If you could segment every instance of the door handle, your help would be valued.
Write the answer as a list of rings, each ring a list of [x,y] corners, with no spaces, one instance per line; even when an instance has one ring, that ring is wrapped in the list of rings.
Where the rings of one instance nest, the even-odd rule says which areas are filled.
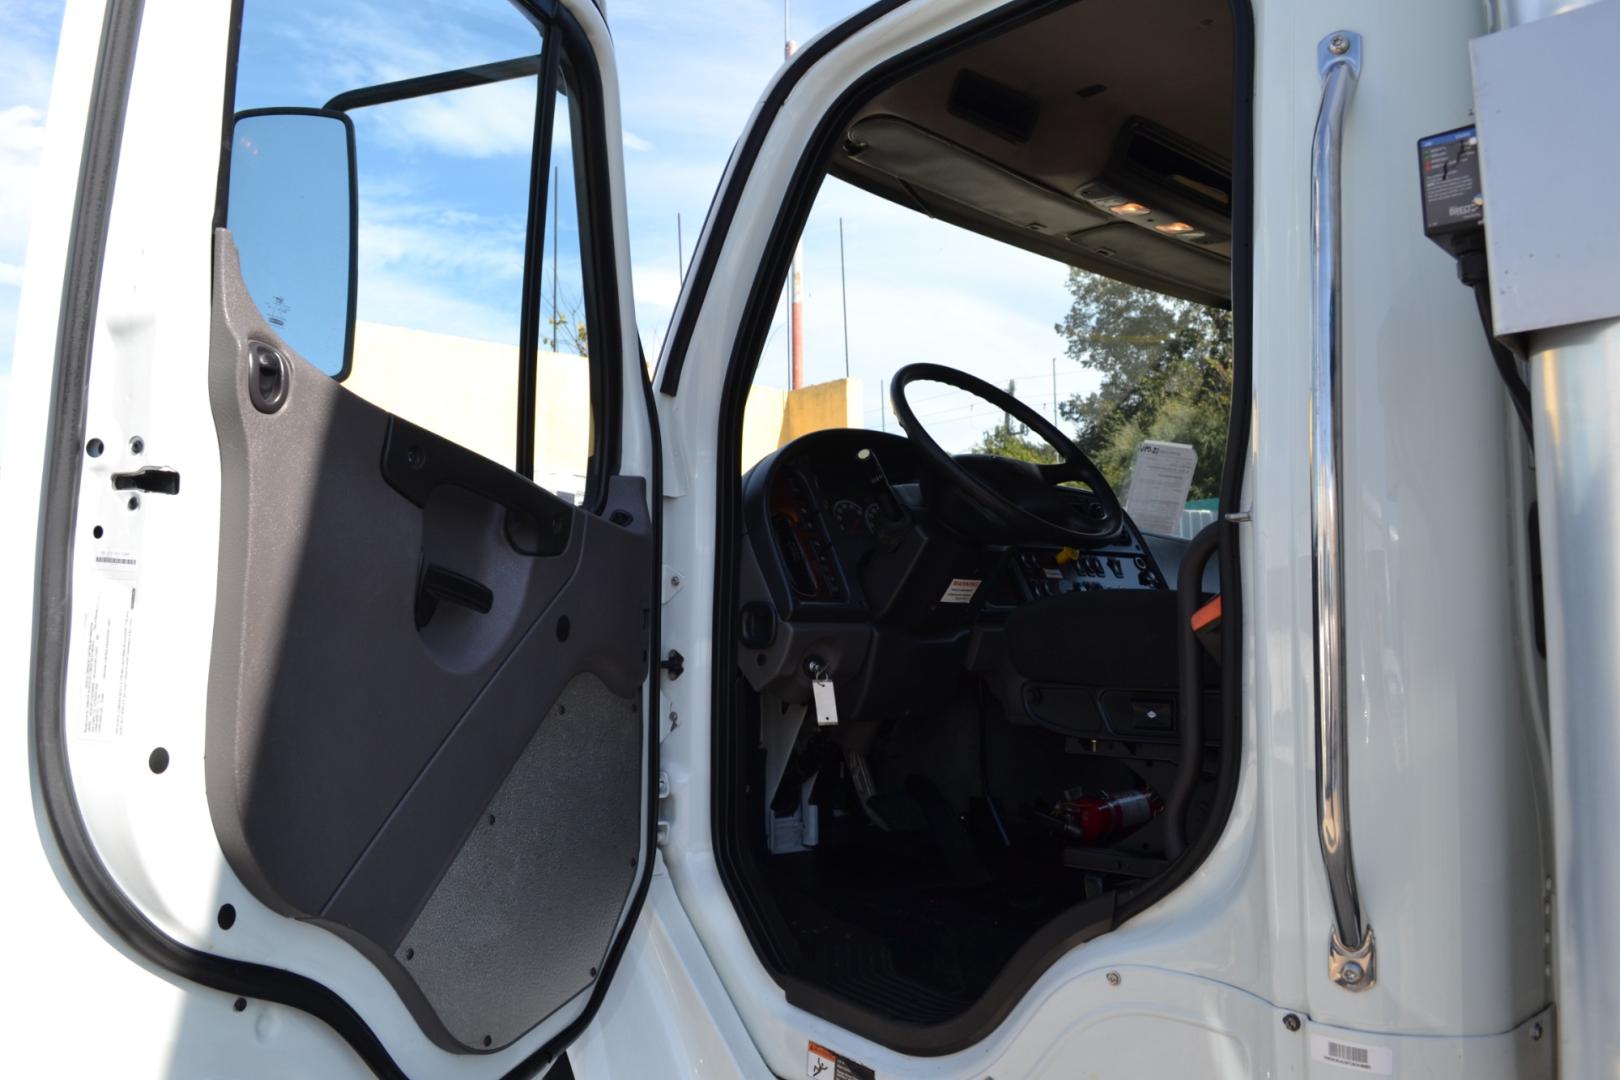
[[[1329,942],[1329,975],[1334,983],[1354,993],[1371,988],[1376,982],[1374,935],[1361,904],[1352,848],[1348,798],[1347,678],[1345,665],[1341,385],[1341,174],[1344,113],[1361,71],[1361,37],[1344,29],[1324,37],[1316,49],[1323,92],[1313,140],[1311,163],[1312,319],[1312,373],[1310,434],[1317,809],[1319,842],[1335,920]]]
[[[492,460],[400,418],[389,417],[381,464],[383,480],[414,505],[425,508],[434,490],[442,486],[459,487],[507,509],[506,536],[516,551],[529,556],[555,556],[567,549],[577,511],[573,503],[564,500]]]
[[[418,630],[424,627],[432,620],[440,602],[452,603],[480,614],[488,613],[492,609],[493,593],[489,588],[476,580],[437,564],[426,564],[419,575],[415,604],[415,623]]]

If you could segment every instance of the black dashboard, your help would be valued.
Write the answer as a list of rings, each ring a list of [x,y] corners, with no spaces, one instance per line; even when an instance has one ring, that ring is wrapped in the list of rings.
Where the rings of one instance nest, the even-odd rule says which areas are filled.
[[[1128,520],[1118,535],[1093,548],[1081,549],[1013,536],[989,543],[953,523],[948,499],[905,437],[856,429],[834,429],[806,435],[759,462],[744,480],[744,512],[750,545],[781,617],[789,620],[890,619],[913,624],[928,614],[959,609],[993,612],[1045,596],[1101,589],[1164,589],[1166,581],[1138,530]],[[1071,498],[1083,503],[1090,493],[1075,489]]]
[[[974,521],[903,436],[853,429],[832,429],[803,436],[759,462],[743,479],[744,550],[739,668],[756,690],[770,690],[786,700],[805,700],[818,672],[836,681],[839,707],[846,719],[924,707],[931,696],[953,691],[956,681],[943,672],[995,665],[1003,626],[1015,612],[1040,600],[1099,591],[1164,591],[1168,585],[1152,553],[1128,517],[1118,534],[1084,550],[1036,538],[988,536],[984,521]],[[1090,492],[1074,489],[1063,494],[1084,508]]]

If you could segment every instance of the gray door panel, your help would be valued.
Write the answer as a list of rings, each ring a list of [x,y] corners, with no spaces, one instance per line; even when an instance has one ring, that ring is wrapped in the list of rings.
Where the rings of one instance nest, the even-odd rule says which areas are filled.
[[[229,234],[218,234],[210,393],[222,454],[221,544],[207,736],[207,784],[211,813],[227,859],[254,895],[282,914],[319,921],[358,946],[388,975],[430,1035],[448,1048],[481,1051],[508,1044],[592,982],[613,939],[645,853],[647,722],[642,705],[655,558],[643,480],[613,476],[602,516],[576,509],[511,472],[375,408],[296,356],[264,322],[240,280]],[[267,413],[254,405],[249,343],[273,346],[288,362],[285,404]]]

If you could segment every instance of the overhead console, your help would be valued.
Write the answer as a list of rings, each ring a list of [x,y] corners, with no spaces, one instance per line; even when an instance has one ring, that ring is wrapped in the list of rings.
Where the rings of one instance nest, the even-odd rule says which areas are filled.
[[[1070,250],[1045,252],[1072,263],[1081,252],[1105,264],[1097,272],[1136,279],[1203,302],[1222,302],[1230,286],[1230,167],[1208,152],[1138,117],[1127,122],[1105,171],[1099,178],[1066,194],[908,121],[888,114],[859,119],[849,130],[845,150],[850,160],[900,182],[910,202],[934,216],[952,218],[954,212],[987,217],[1015,230],[1023,247],[1036,237],[1070,245]]]
[[[1230,43],[1210,31],[1227,23],[1230,14],[1222,0],[1192,0],[1179,4],[1080,3],[909,76],[880,92],[846,124],[844,144],[828,165],[832,174],[882,197],[996,239],[1123,282],[1213,306],[1229,305],[1231,248],[1233,112]]]

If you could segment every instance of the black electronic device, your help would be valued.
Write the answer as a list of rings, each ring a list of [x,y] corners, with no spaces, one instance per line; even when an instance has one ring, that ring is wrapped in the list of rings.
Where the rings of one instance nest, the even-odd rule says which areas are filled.
[[[1454,252],[1453,239],[1457,234],[1480,228],[1484,223],[1484,201],[1481,184],[1478,138],[1475,127],[1471,125],[1424,137],[1417,142],[1425,235],[1449,252]]]

